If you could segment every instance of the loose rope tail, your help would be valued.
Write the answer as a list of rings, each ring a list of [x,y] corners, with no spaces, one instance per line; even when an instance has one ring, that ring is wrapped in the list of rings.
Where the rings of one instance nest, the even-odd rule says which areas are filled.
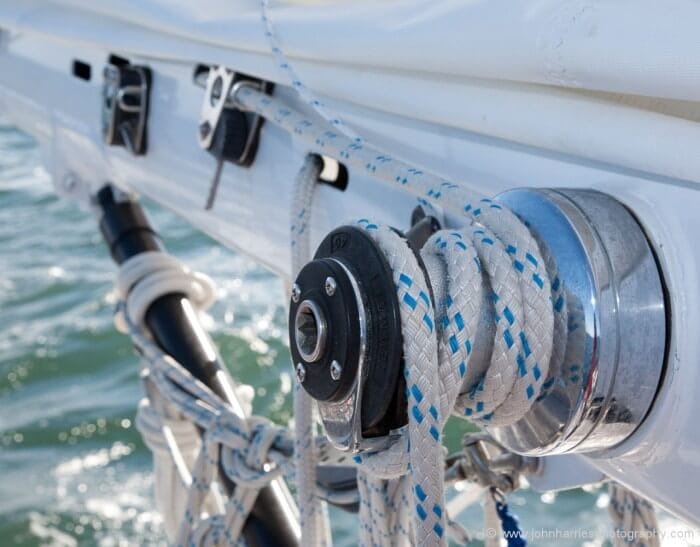
[[[654,508],[648,501],[638,496],[618,483],[610,481],[608,488],[610,499],[608,510],[614,526],[614,547],[623,547],[631,545],[641,547],[660,547],[657,518]]]
[[[323,503],[316,497],[316,459],[314,439],[314,402],[298,382],[295,382],[294,393],[295,437],[295,452],[296,477],[300,515],[300,524],[302,532],[302,545],[324,546],[330,544],[330,533]],[[301,268],[310,259],[310,229],[309,222],[311,214],[313,197],[322,167],[322,158],[312,154],[307,156],[294,182],[292,205],[290,213],[290,225],[292,268],[292,277],[295,278]]]

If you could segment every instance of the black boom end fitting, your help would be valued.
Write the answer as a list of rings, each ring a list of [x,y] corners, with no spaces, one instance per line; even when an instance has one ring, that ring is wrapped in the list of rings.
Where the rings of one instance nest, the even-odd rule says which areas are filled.
[[[242,412],[240,404],[235,396],[235,389],[212,341],[197,322],[192,306],[186,295],[175,292],[162,295],[151,304],[144,318],[145,327],[163,351],[174,358],[196,378],[207,385],[236,411]],[[100,228],[114,260],[120,264],[144,252],[164,250],[156,233],[139,203],[107,184],[96,194],[94,203],[100,212]],[[274,545],[291,547],[299,544],[293,504],[284,484],[279,481],[276,487],[266,486],[261,490],[243,529],[243,533],[247,545],[258,547]],[[221,469],[220,479],[226,492],[230,494],[236,486]]]
[[[306,264],[299,273],[292,291],[289,319],[290,346],[297,377],[303,387],[317,402],[329,439],[339,448],[356,452],[380,447],[391,441],[393,432],[407,423],[400,311],[392,271],[382,251],[366,231],[354,226],[342,226],[329,233],[321,243],[312,261]],[[411,230],[405,235],[406,243],[416,254],[430,235],[439,229],[439,223],[432,217],[419,216]]]

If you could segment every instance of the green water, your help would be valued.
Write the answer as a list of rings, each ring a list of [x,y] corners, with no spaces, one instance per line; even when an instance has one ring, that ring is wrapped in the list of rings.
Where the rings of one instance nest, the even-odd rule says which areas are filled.
[[[140,395],[136,359],[127,338],[117,333],[112,325],[114,268],[106,252],[91,214],[53,195],[49,179],[40,166],[34,141],[11,127],[0,125],[0,545],[146,545],[163,543],[161,520],[154,507],[150,456],[133,425],[134,411]],[[285,297],[279,280],[252,262],[221,247],[168,212],[147,203],[153,223],[164,237],[167,248],[189,265],[213,276],[219,287],[219,298],[205,321],[236,379],[256,387],[255,410],[285,425],[290,419],[292,378],[285,343]],[[602,532],[609,527],[605,510],[595,507],[605,503],[604,493],[576,491],[544,497],[528,491],[511,496],[511,501],[525,528],[585,528]],[[337,545],[354,545],[357,526],[354,516],[333,510],[332,521]],[[481,512],[476,506],[458,517],[471,530],[481,527]],[[447,442],[454,450],[467,424],[461,422],[450,425]],[[536,541],[542,545],[581,545],[579,540]]]

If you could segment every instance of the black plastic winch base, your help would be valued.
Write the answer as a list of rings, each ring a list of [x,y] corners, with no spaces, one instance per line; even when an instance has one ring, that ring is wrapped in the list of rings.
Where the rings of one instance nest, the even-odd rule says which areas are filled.
[[[353,226],[343,226],[329,233],[320,245],[313,260],[302,269],[296,281],[301,291],[297,302],[292,301],[290,308],[290,340],[294,341],[295,317],[299,305],[307,299],[313,299],[327,316],[329,346],[318,361],[309,363],[302,358],[295,343],[290,344],[294,363],[303,363],[306,371],[303,386],[311,396],[320,401],[341,401],[355,385],[362,342],[360,332],[357,296],[347,270],[355,281],[364,313],[366,330],[363,358],[365,379],[361,404],[361,420],[364,437],[386,436],[390,431],[406,422],[405,405],[397,404],[396,397],[401,397],[405,390],[403,386],[402,344],[399,306],[390,268],[382,252],[364,230]],[[344,367],[339,381],[332,380],[329,370],[330,363],[335,359]],[[324,290],[325,278],[331,275],[337,282],[337,290],[331,297]]]
[[[335,260],[325,258],[316,260],[306,265],[300,272],[297,278],[297,284],[303,288],[300,299],[290,307],[290,325],[294,327],[297,311],[300,305],[307,301],[313,301],[326,319],[327,339],[330,343],[319,359],[313,362],[306,361],[300,354],[296,344],[292,344],[294,364],[301,362],[305,365],[304,389],[316,400],[327,402],[336,402],[342,400],[353,386],[360,354],[360,333],[359,324],[355,319],[359,313],[352,285],[342,266]],[[339,380],[332,380],[330,373],[331,363],[335,360],[342,364],[343,368]],[[325,281],[330,276],[338,282],[335,294],[330,296],[325,293]]]
[[[407,423],[402,331],[399,304],[392,271],[382,251],[367,231],[356,226],[342,226],[329,233],[321,243],[312,261],[306,264],[298,274],[290,306],[289,321],[290,345],[294,366],[304,368],[300,380],[305,390],[321,404],[345,401],[350,393],[358,388],[358,382],[363,382],[360,405],[362,438],[382,437]],[[296,321],[298,310],[311,302],[325,319],[325,341],[321,355],[310,360],[304,358],[296,340],[298,327]],[[418,206],[412,217],[412,228],[406,233],[395,230],[416,257],[427,278],[427,273],[419,252],[431,235],[440,229],[440,223]],[[339,379],[331,376],[331,365],[335,360],[343,366]],[[325,289],[327,278],[332,278],[337,286],[331,295]],[[363,378],[358,378],[361,361]]]
[[[230,399],[224,386],[226,379],[219,372],[225,369],[209,336],[202,336],[202,329],[193,323],[196,317],[191,302],[182,293],[172,293],[160,297],[151,304],[145,316],[145,324],[159,346],[217,394],[236,408],[241,405]],[[139,204],[133,200],[116,200],[112,187],[108,185],[102,188],[96,196],[96,202],[102,213],[100,228],[114,260],[119,264],[139,253],[164,249]],[[291,502],[268,486],[261,490],[243,530],[244,539],[248,545],[257,547],[278,546],[295,546],[299,544],[293,512],[289,510]],[[221,481],[230,494],[235,486],[222,471]]]

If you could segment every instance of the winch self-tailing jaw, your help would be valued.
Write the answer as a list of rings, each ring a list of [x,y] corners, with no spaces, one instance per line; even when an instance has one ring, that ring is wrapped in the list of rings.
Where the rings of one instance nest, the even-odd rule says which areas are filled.
[[[293,287],[289,317],[292,354],[298,379],[309,394],[318,401],[320,414],[330,441],[341,450],[359,451],[386,447],[396,436],[396,431],[406,423],[405,383],[402,374],[402,341],[400,315],[391,269],[378,246],[365,231],[355,226],[342,226],[328,234],[319,247],[312,261],[302,268]],[[416,252],[440,226],[436,218],[423,215],[405,235],[407,244]]]
[[[511,452],[529,455],[544,455],[583,451],[599,456],[626,451],[623,442],[630,438],[650,411],[662,380],[666,358],[670,316],[659,263],[639,222],[626,207],[608,195],[588,190],[518,189],[500,194],[493,203],[511,209],[530,231],[546,260],[551,281],[561,295],[551,307],[566,313],[565,352],[560,366],[551,366],[541,391],[523,417],[508,425],[485,427],[490,435]],[[313,260],[302,268],[293,286],[289,320],[290,343],[296,375],[304,389],[316,400],[328,437],[338,448],[355,452],[379,449],[391,444],[407,421],[399,303],[390,268],[376,243],[363,229],[345,225],[330,232],[319,247]],[[483,273],[483,295],[477,332],[470,334],[473,341],[469,368],[484,377],[493,353],[496,320],[488,277]],[[426,216],[406,234],[406,240],[420,260],[419,249],[438,227],[435,220]],[[461,393],[469,393],[475,385],[462,385]]]

